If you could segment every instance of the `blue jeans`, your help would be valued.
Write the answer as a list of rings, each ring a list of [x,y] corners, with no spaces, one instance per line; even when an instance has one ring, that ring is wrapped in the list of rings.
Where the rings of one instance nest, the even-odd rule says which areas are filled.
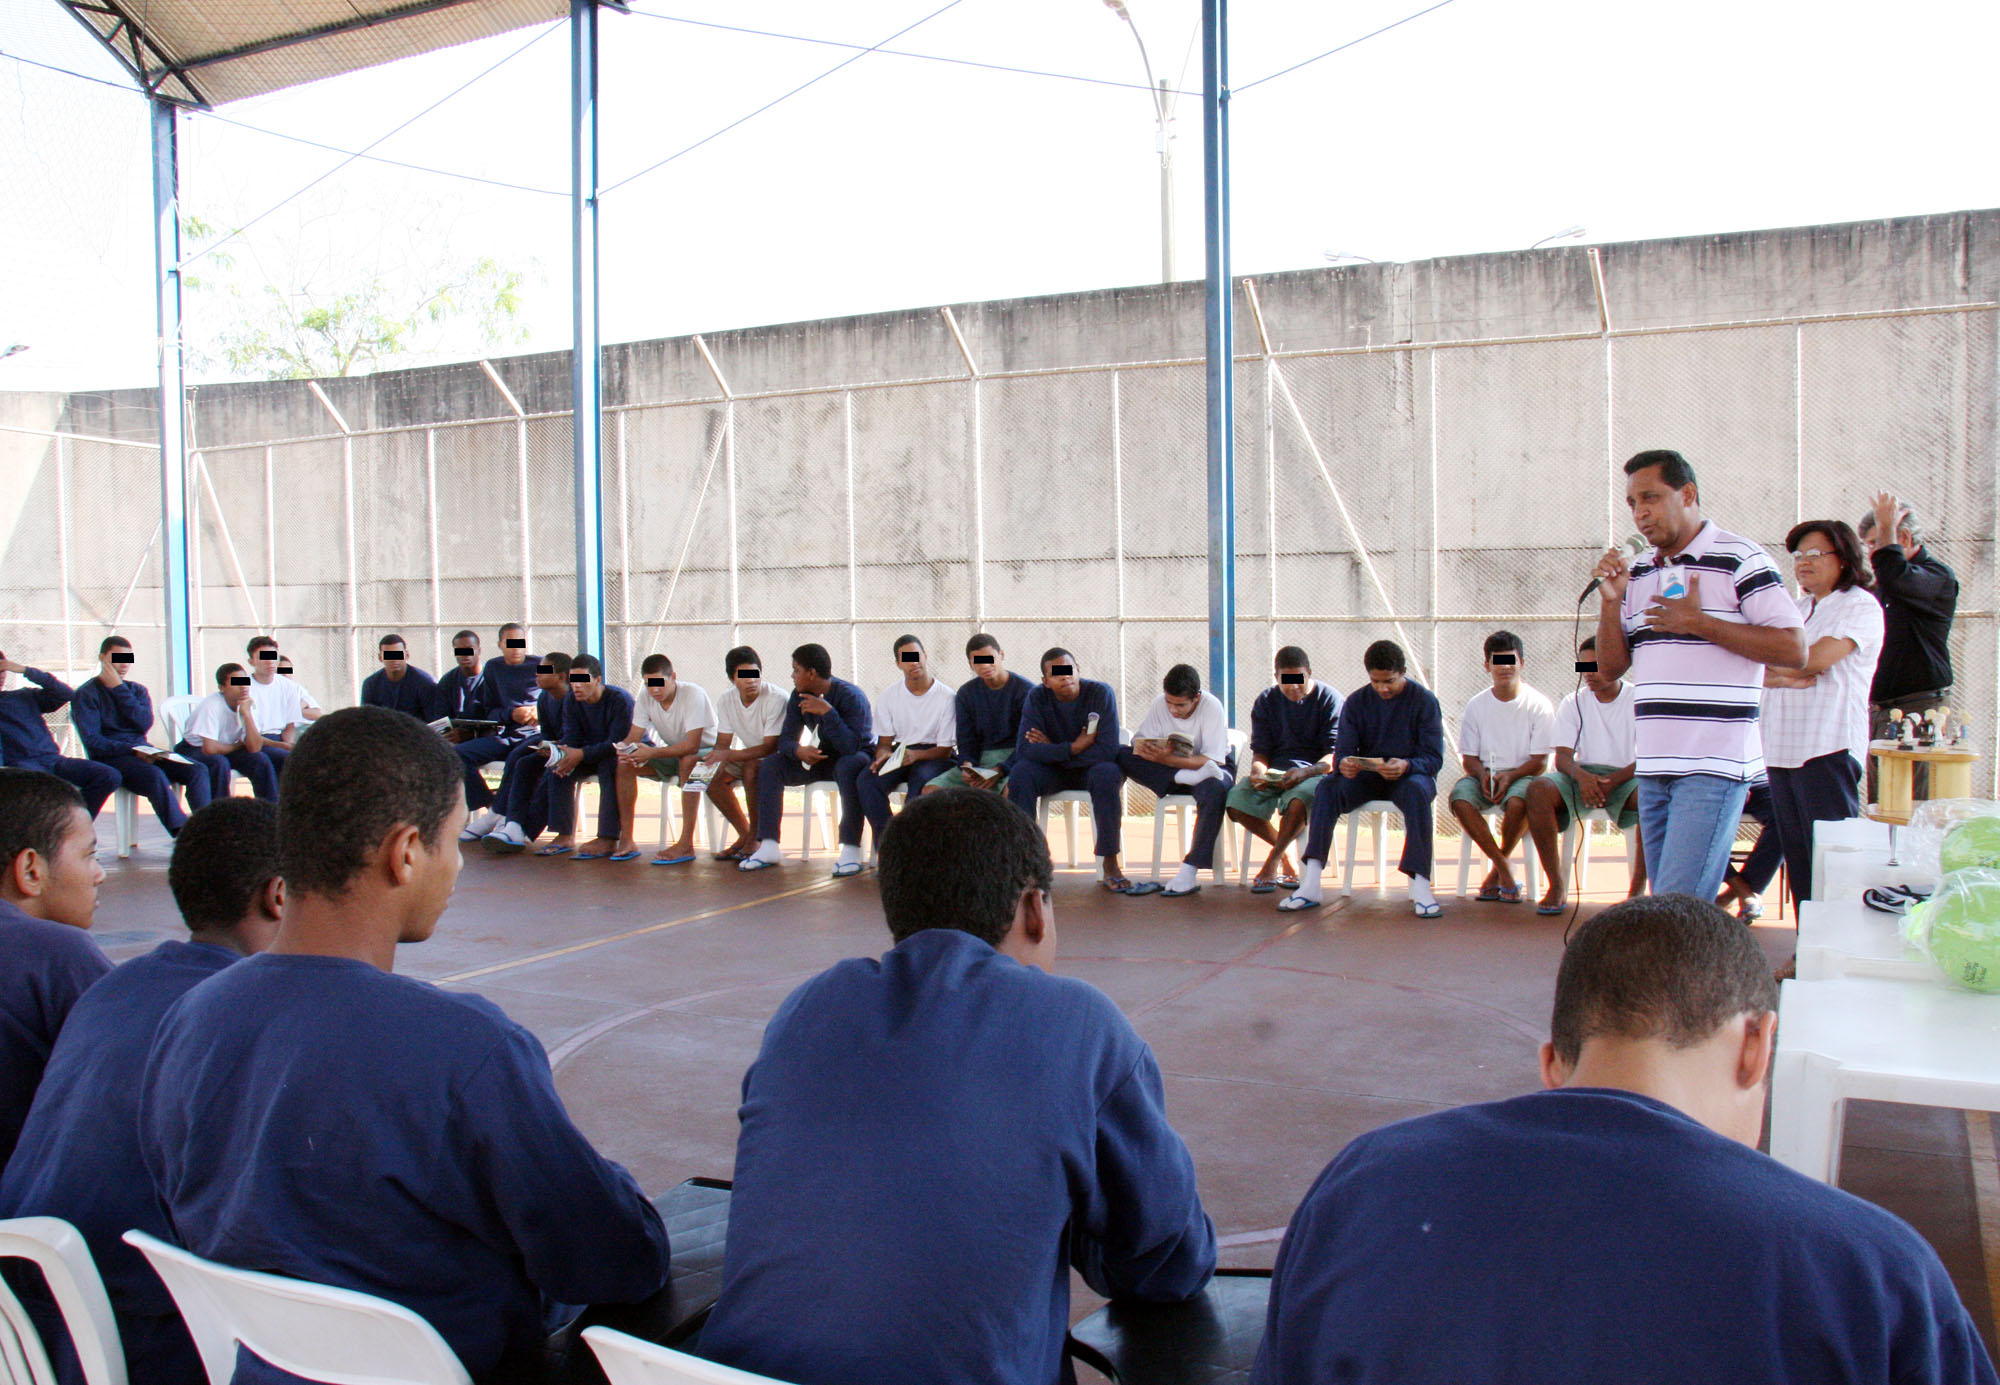
[[[1637,794],[1642,840],[1653,894],[1684,893],[1708,903],[1719,892],[1749,787],[1748,782],[1704,774],[1672,776],[1640,775]]]

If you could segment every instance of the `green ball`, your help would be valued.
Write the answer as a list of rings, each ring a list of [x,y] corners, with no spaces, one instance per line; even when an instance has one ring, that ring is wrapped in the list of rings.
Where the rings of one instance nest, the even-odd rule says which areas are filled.
[[[2000,993],[2000,881],[1960,878],[1946,880],[1944,890],[1924,907],[1921,922],[1924,947],[1947,980],[1977,992]]]
[[[1954,871],[1977,867],[2000,867],[2000,816],[1981,816],[1964,820],[1950,827],[1943,838],[1940,850],[1940,871],[1948,875]]]

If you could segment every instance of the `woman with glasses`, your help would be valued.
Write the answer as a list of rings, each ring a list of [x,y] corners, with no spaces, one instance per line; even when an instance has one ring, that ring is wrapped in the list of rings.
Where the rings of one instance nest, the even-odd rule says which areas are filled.
[[[1815,519],[1795,526],[1785,539],[1796,577],[1808,648],[1808,663],[1800,670],[1767,669],[1762,725],[1774,817],[1795,899],[1810,899],[1813,823],[1856,817],[1862,809],[1859,788],[1868,753],[1869,731],[1868,694],[1883,638],[1884,620],[1857,537],[1847,522]]]

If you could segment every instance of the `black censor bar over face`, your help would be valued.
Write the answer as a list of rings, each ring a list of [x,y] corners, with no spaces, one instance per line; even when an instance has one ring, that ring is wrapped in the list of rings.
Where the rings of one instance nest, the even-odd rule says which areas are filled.
[[[266,648],[258,650],[257,659],[267,661],[276,661],[279,657],[279,652],[273,649]]]
[[[403,660],[407,658],[407,654],[405,650],[391,649],[386,649],[381,652],[381,658],[385,660]]]
[[[1514,666],[1518,661],[1517,656],[1510,652],[1494,653],[1490,657],[1491,663],[1495,666]]]
[[[977,654],[972,657],[972,663],[976,666],[980,666],[991,665],[995,663],[995,656],[988,654]]]
[[[453,646],[453,654],[458,657],[473,657],[477,655],[477,648],[472,646]]]
[[[761,669],[750,666],[745,666],[736,670],[733,677],[739,680],[755,679],[760,677]]]
[[[1305,675],[1297,673],[1285,673],[1280,675],[1280,682],[1285,685],[1302,685],[1305,681]]]
[[[921,658],[921,653],[914,651],[902,652],[899,656],[900,661],[904,663],[912,663],[919,662]]]
[[[135,654],[128,652],[114,652],[111,656],[111,662],[115,665],[129,665],[135,662]]]
[[[232,675],[228,681],[231,686],[246,687],[250,686],[251,680],[248,675]]]
[[[543,675],[551,675],[556,672],[553,664],[543,663],[537,664],[537,673]]]
[[[647,687],[662,688],[666,686],[666,679],[661,676],[648,676],[645,681]]]
[[[1575,672],[1582,674],[1594,673],[1598,671],[1599,665],[1597,661],[1580,661],[1575,662]]]
[[[510,638],[504,641],[505,648],[527,649],[528,642],[523,638]]]
[[[572,684],[583,683],[589,683],[592,679],[592,675],[586,671],[574,671],[569,674],[569,680]]]
[[[1073,676],[1075,672],[1075,666],[1071,664],[1055,664],[1050,666],[1049,671],[1050,676]]]

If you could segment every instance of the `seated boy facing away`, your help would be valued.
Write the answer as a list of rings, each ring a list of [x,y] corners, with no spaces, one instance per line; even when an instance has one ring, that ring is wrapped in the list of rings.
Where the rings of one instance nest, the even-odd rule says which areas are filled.
[[[459,873],[458,835],[466,820],[462,765],[451,747],[413,718],[380,708],[347,708],[322,718],[292,757],[281,786],[279,836],[285,912],[271,949],[227,968],[194,988],[163,1017],[140,1091],[138,1126],[141,1154],[176,1243],[218,1263],[362,1291],[402,1304],[435,1326],[476,1382],[514,1380],[537,1361],[547,1331],[570,1315],[561,1305],[640,1301],[665,1283],[669,1246],[660,1218],[626,1171],[600,1156],[563,1110],[543,1047],[489,1001],[392,974],[397,946],[430,938]],[[290,1379],[246,1354],[238,1382]]]
[[[164,1284],[122,1233],[135,1228],[164,1239],[172,1235],[151,1188],[136,1140],[139,1088],[160,1018],[187,990],[232,964],[269,946],[280,918],[284,888],[278,877],[277,808],[259,799],[231,797],[213,801],[190,817],[175,841],[167,881],[191,937],[167,942],[118,968],[78,1000],[61,1032],[12,1159],[0,1180],[0,1217],[55,1216],[70,1222],[84,1236],[110,1297],[131,1381],[154,1385],[199,1385],[206,1379],[199,1356]],[[22,1296],[42,1333],[65,1383],[83,1379],[52,1299]]]
[[[1049,975],[1056,948],[1048,848],[1028,817],[998,795],[964,788],[923,796],[888,825],[879,867],[882,904],[896,945],[881,958],[848,960],[806,983],[780,1006],[745,1081],[722,1294],[699,1339],[702,1355],[798,1385],[1051,1385],[1063,1376],[1071,1267],[1096,1291],[1114,1299],[1181,1301],[1204,1288],[1216,1262],[1214,1230],[1200,1204],[1190,1154],[1167,1120],[1159,1071],[1150,1050],[1107,997],[1081,981]]]
[[[1880,1208],[1810,1179],[1758,1152],[1777,1017],[1770,964],[1749,931],[1707,902],[1672,894],[1621,902],[1582,924],[1567,948],[1558,973],[1549,1040],[1541,1046],[1542,1093],[1412,1118],[1359,1137],[1324,1171],[1295,1213],[1279,1251],[1253,1385],[1335,1380],[1363,1385],[1581,1385],[1585,1382],[1710,1382],[1746,1385],[1919,1382],[1994,1385],[1994,1368],[1936,1253],[1906,1224]]]

